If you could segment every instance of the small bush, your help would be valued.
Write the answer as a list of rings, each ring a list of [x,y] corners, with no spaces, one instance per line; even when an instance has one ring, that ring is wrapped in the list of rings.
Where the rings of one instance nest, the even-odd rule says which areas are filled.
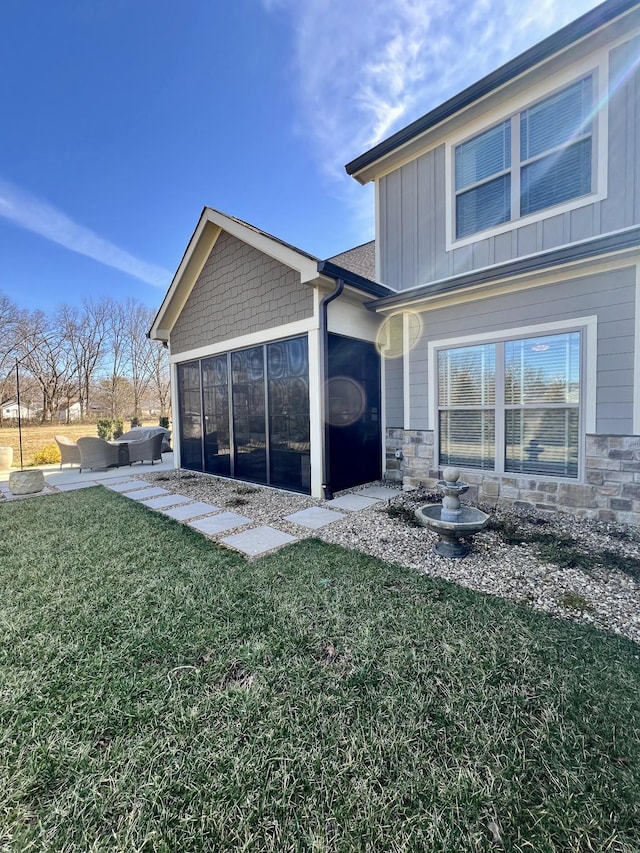
[[[58,447],[54,444],[50,444],[44,446],[33,455],[30,464],[34,466],[50,464],[60,463],[61,457]]]
[[[560,605],[566,609],[572,611],[582,612],[587,611],[593,611],[593,607],[583,595],[570,592],[565,592],[560,596],[559,601]]]
[[[112,421],[113,435],[113,439],[119,438],[124,434],[123,419],[115,419]]]
[[[131,429],[142,426],[142,422],[140,418],[136,416],[132,416],[130,420],[130,425]]]
[[[161,416],[159,419],[159,426],[164,427],[162,428],[168,429],[169,427],[169,420],[168,416]]]
[[[237,507],[245,505],[250,502],[246,499],[238,496],[236,497],[232,497],[225,501],[225,506],[230,507]]]
[[[97,429],[98,437],[107,440],[111,440],[113,432],[113,423],[111,419],[104,418],[97,421]]]

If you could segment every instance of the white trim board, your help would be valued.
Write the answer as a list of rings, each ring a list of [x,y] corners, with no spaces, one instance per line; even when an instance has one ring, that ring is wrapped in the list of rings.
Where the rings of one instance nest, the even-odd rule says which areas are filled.
[[[244,335],[201,347],[170,355],[170,361],[174,364],[189,361],[240,349],[306,334],[318,328],[317,318],[311,317],[306,319]]]
[[[634,372],[633,395],[633,404],[632,427],[634,435],[640,434],[640,262],[636,267],[635,308],[634,341]]]

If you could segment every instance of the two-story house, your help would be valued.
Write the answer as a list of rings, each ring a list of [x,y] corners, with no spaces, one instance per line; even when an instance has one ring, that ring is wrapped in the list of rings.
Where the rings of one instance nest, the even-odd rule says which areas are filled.
[[[541,509],[563,509],[607,520],[640,521],[640,3],[609,0],[349,163],[346,171],[361,183],[375,182],[376,241],[323,262],[240,221],[206,207],[150,333],[169,343],[174,369],[174,414],[180,465],[322,495],[384,475],[410,486],[431,483],[445,466],[458,466],[482,502],[508,501]]]

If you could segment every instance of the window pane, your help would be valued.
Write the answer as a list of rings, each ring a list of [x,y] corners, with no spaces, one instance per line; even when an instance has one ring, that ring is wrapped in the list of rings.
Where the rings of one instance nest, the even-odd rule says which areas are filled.
[[[455,151],[456,190],[459,190],[486,179],[510,167],[511,163],[511,119],[458,146]]]
[[[202,360],[202,371],[204,414],[204,442],[205,470],[211,474],[230,475],[230,458],[229,409],[227,355],[221,355]]]
[[[510,472],[576,477],[578,472],[578,426],[579,416],[577,408],[545,410],[541,409],[507,410],[505,420],[505,471]]]
[[[310,430],[307,337],[267,344],[269,408],[270,484],[306,492],[310,492]]]
[[[235,474],[238,478],[262,482],[267,482],[266,457],[265,396],[264,379],[264,352],[261,346],[232,353],[231,359],[232,373],[232,393],[234,436]]]
[[[183,468],[202,470],[202,432],[200,370],[200,363],[196,361],[177,365],[180,432],[179,438],[180,444],[180,461]]]
[[[545,402],[560,403],[579,403],[580,355],[580,332],[572,333],[505,342],[505,401],[507,405],[521,405]]]
[[[466,236],[487,228],[509,221],[511,217],[511,175],[507,174],[459,195],[456,200],[456,233],[458,238]]]
[[[563,202],[587,194],[591,192],[591,158],[592,141],[590,137],[573,144],[564,150],[539,159],[523,167],[521,171],[521,215],[525,215]]]
[[[459,411],[439,412],[439,462],[441,466],[454,465],[470,468],[493,469],[495,465],[495,411]]]
[[[438,400],[440,406],[458,406],[491,405],[495,402],[495,346],[491,344],[442,351],[438,352]]]
[[[521,160],[524,161],[567,143],[583,134],[591,132],[592,81],[590,77],[576,83],[536,105],[522,112],[521,117]]]

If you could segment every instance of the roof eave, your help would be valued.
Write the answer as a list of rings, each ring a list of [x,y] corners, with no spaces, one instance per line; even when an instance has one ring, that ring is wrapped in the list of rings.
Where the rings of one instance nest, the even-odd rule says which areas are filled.
[[[366,303],[366,307],[375,311],[383,311],[419,302],[424,299],[444,295],[475,286],[534,273],[567,264],[590,260],[598,256],[633,250],[640,251],[640,225],[624,230],[542,253],[469,273],[464,273],[457,276],[401,292],[394,292],[391,296]]]
[[[347,173],[363,184],[372,179],[370,172],[365,170],[444,121],[540,63],[637,6],[639,0],[607,0],[492,72],[348,163],[344,166]]]
[[[383,298],[395,294],[395,291],[388,287],[372,281],[351,271],[345,269],[326,260],[318,262],[317,267],[318,273],[334,280],[341,279],[348,285],[366,294],[380,298]]]

